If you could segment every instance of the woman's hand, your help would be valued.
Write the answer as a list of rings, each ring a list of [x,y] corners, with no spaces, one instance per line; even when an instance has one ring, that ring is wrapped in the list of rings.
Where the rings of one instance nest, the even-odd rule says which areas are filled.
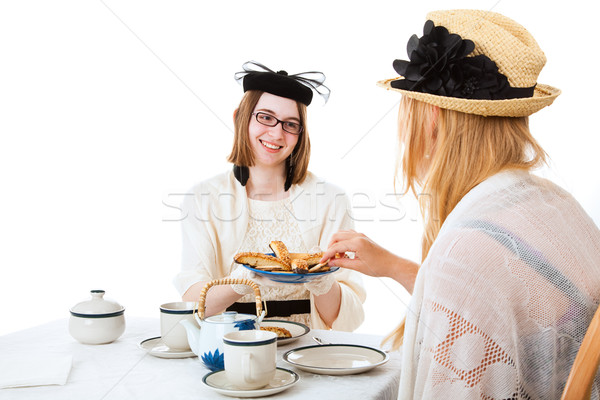
[[[286,283],[277,282],[270,279],[257,274],[256,273],[241,265],[238,265],[230,275],[229,278],[243,279],[247,279],[251,280],[261,287],[270,286],[279,286],[286,285]],[[231,285],[233,290],[237,293],[241,295],[253,293],[253,290],[250,286],[238,284],[233,284],[235,285]]]
[[[399,257],[380,246],[365,235],[351,230],[347,231],[339,231],[333,235],[327,249],[324,253],[321,262],[329,261],[329,266],[337,266],[361,272],[363,274],[375,277],[389,277],[397,281],[401,284],[411,293],[419,266],[419,265],[409,260]],[[354,257],[347,257],[345,253],[354,253]],[[339,258],[335,258],[337,254],[342,256]]]
[[[305,283],[304,282],[304,287],[311,292],[314,296],[320,296],[325,294],[329,292],[336,281],[332,274],[328,274]]]

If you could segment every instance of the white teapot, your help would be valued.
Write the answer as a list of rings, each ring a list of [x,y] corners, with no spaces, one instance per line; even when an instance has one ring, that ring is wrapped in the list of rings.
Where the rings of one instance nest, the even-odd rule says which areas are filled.
[[[190,347],[208,369],[215,371],[224,369],[224,354],[223,337],[226,333],[234,331],[258,329],[261,322],[265,314],[262,308],[260,292],[258,285],[250,280],[225,278],[208,282],[201,292],[198,307],[195,311],[194,316],[200,328],[188,320],[183,320],[179,322],[185,327]],[[257,315],[243,314],[239,314],[234,311],[227,311],[221,314],[205,318],[204,319],[205,301],[206,294],[211,287],[217,285],[228,285],[231,284],[245,284],[251,286],[254,290],[256,298],[257,311]]]

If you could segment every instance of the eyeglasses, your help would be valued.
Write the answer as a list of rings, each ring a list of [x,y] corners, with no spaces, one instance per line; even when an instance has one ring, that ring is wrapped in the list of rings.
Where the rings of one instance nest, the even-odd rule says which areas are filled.
[[[271,127],[275,127],[277,124],[281,123],[282,128],[284,131],[294,135],[299,135],[303,130],[303,126],[298,123],[290,121],[284,121],[280,120],[273,116],[269,114],[261,112],[252,113],[260,124]]]

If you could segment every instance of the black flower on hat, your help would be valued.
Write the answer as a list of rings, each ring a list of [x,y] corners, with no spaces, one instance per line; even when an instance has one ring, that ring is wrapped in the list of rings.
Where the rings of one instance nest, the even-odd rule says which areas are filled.
[[[459,35],[449,33],[445,27],[441,26],[435,27],[433,21],[429,20],[424,25],[424,35],[419,39],[415,34],[408,40],[407,51],[410,61],[400,60],[395,60],[393,64],[394,69],[406,79],[392,82],[393,86],[402,89],[417,91],[448,96],[455,92],[457,84],[456,78],[460,76],[460,72],[456,71],[458,62],[474,50],[474,43],[469,40],[462,40]]]
[[[472,57],[467,57],[462,60],[461,67],[456,69],[457,76],[456,81],[461,83],[457,87],[458,93],[454,93],[454,97],[477,99],[487,99],[496,100],[509,98],[506,92],[511,88],[505,75],[499,73],[496,64],[486,56],[482,55]]]
[[[458,34],[451,34],[444,26],[435,26],[433,21],[429,20],[425,23],[423,36],[419,39],[415,34],[410,38],[407,45],[407,51],[410,61],[398,60],[393,61],[393,67],[404,79],[392,81],[390,86],[400,89],[458,98],[496,100],[521,97],[530,97],[533,93],[533,88],[514,88],[509,85],[507,77],[498,72],[498,68],[494,61],[484,55],[469,57],[475,46],[471,40],[463,39]]]

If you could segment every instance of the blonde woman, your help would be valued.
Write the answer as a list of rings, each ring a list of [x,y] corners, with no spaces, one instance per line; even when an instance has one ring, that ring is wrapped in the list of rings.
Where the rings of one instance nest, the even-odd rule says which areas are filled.
[[[380,82],[381,86],[402,94],[399,112],[399,136],[404,148],[402,166],[405,189],[418,195],[425,222],[421,266],[392,254],[365,236],[350,230],[335,234],[323,258],[336,265],[370,275],[393,277],[412,293],[405,320],[392,335],[393,346],[403,350],[400,399],[484,399],[559,399],[580,343],[600,301],[600,231],[572,196],[552,183],[529,173],[548,158],[528,129],[528,116],[553,102],[560,90],[536,82],[546,58],[531,35],[519,24],[499,14],[485,11],[457,10],[430,12],[422,37],[413,36],[408,43],[409,61],[394,60],[394,68],[401,77]],[[335,254],[353,250],[355,258],[333,259]],[[598,398],[600,381],[597,377],[592,398]]]
[[[306,253],[316,246],[325,248],[332,235],[340,229],[351,229],[354,225],[349,213],[349,199],[341,189],[320,179],[308,171],[310,143],[307,125],[307,106],[312,102],[313,90],[325,94],[324,75],[316,72],[289,75],[284,71],[275,72],[258,63],[248,62],[236,78],[243,82],[244,95],[234,114],[235,134],[233,148],[228,159],[234,166],[232,171],[227,171],[194,186],[182,205],[182,225],[183,241],[182,268],[173,282],[185,301],[197,301],[205,284],[211,280],[228,277],[251,279],[260,285],[262,299],[266,301],[267,318],[285,319],[305,324],[313,328],[352,331],[361,324],[364,317],[362,304],[366,296],[359,273],[341,270],[303,284],[280,284],[258,276],[232,261],[237,252],[271,252],[269,245],[272,240],[284,241],[290,252]],[[206,298],[206,315],[210,316],[226,310],[249,314],[255,313],[255,301],[252,289],[242,285],[212,287]]]

